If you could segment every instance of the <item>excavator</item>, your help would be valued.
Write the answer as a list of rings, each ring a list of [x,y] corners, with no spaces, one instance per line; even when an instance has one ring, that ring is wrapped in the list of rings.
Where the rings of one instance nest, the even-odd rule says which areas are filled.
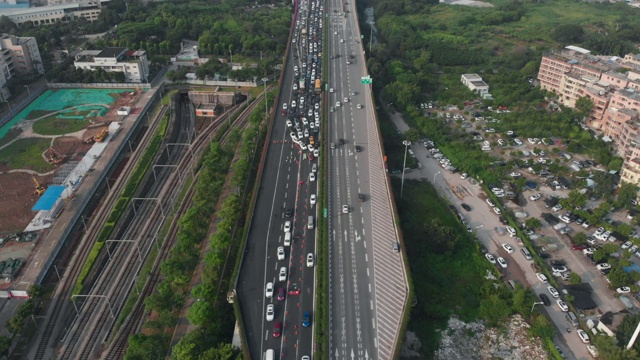
[[[49,162],[55,165],[59,164],[65,161],[67,157],[66,155],[61,153],[57,151],[52,147],[51,146],[48,150],[48,152]]]
[[[109,129],[105,127],[101,132],[94,137],[95,141],[100,143],[104,141],[109,132],[108,130]]]
[[[41,195],[46,191],[46,188],[39,183],[35,176],[32,176],[33,179],[35,187],[35,191],[34,193],[40,196]]]

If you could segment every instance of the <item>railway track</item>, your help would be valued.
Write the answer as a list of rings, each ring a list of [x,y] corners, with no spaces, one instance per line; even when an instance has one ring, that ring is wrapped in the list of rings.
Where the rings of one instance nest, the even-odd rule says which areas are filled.
[[[167,157],[167,164],[177,164],[175,171],[170,172],[165,169],[156,176],[153,185],[146,196],[157,198],[157,205],[146,202],[139,207],[135,216],[121,238],[126,239],[137,239],[135,245],[130,242],[119,243],[111,247],[112,258],[106,265],[98,280],[90,291],[91,296],[84,301],[64,342],[61,358],[66,359],[77,358],[84,359],[93,358],[93,355],[102,351],[102,345],[109,336],[127,298],[134,286],[136,277],[149,253],[165,220],[165,210],[171,206],[170,200],[176,198],[184,177],[180,176],[188,171],[189,167],[196,166],[195,156],[186,156],[185,151],[176,151]],[[223,118],[216,121],[204,132],[197,137],[190,149],[195,155],[206,148],[210,134],[228,120]],[[185,142],[183,134],[190,131],[181,131],[175,143]],[[244,111],[248,115],[259,101],[255,101]],[[127,326],[131,329],[140,327],[140,319]],[[141,315],[142,309],[135,309],[134,313]],[[245,121],[247,115],[238,118]]]
[[[32,359],[41,360],[45,358],[47,348],[58,323],[58,320],[64,318],[63,314],[69,309],[67,301],[72,293],[75,282],[79,275],[80,271],[90,252],[94,241],[90,241],[100,230],[104,224],[104,221],[93,221],[90,225],[87,233],[84,235],[77,252],[73,256],[71,262],[74,266],[65,269],[63,276],[55,290],[45,316],[45,326],[41,328],[42,332],[35,337],[38,341]],[[129,177],[135,168],[135,164],[139,161],[150,141],[156,131],[161,119],[162,119],[170,107],[164,104],[161,108],[141,142],[132,156],[129,162],[122,171],[121,175],[113,186],[105,201],[96,214],[96,219],[106,219],[109,213],[118,199]]]

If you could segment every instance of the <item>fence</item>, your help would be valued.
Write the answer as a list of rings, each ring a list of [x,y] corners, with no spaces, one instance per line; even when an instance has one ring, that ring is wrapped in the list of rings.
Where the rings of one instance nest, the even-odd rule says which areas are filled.
[[[47,83],[47,87],[51,89],[70,88],[125,88],[132,89],[138,87],[146,88],[150,88],[152,84],[146,83]]]
[[[44,86],[36,90],[31,91],[29,96],[16,105],[17,104],[8,105],[9,112],[1,117],[0,118],[0,127],[4,126],[7,123],[13,119],[13,117],[19,113],[36,98],[44,92],[48,88]]]
[[[203,80],[184,80],[186,83],[194,85],[217,86],[226,86],[249,87],[256,87],[260,84],[258,82],[244,81],[245,82],[239,81],[225,81]]]

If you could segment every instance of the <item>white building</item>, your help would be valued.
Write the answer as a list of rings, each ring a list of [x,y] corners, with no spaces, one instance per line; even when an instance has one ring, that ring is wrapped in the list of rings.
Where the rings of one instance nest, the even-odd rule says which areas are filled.
[[[101,4],[98,0],[92,2],[64,4],[51,6],[45,6],[25,8],[12,8],[0,9],[0,16],[5,15],[14,23],[19,26],[27,22],[31,22],[35,25],[46,25],[61,21],[65,22],[82,17],[88,21],[92,22],[97,20],[101,11]]]
[[[115,47],[99,50],[89,50],[79,52],[75,57],[74,66],[78,69],[82,69],[94,71],[100,68],[107,72],[120,72],[124,73],[126,82],[146,82],[149,74],[149,65],[145,51],[131,51],[126,48]]]
[[[485,83],[481,77],[477,74],[462,74],[461,78],[461,82],[472,91],[482,95],[489,92],[489,85]]]
[[[1,94],[0,98],[5,100],[9,98],[10,94],[5,87],[7,81],[17,74],[26,74],[33,71],[43,74],[44,69],[36,40],[34,37],[18,37],[1,33],[0,38],[0,90]]]

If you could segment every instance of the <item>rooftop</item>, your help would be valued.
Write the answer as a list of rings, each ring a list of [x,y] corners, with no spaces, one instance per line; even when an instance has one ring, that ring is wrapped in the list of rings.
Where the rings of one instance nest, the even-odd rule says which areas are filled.
[[[124,47],[110,47],[104,49],[100,52],[94,57],[107,58],[117,57],[119,56],[128,49]]]

